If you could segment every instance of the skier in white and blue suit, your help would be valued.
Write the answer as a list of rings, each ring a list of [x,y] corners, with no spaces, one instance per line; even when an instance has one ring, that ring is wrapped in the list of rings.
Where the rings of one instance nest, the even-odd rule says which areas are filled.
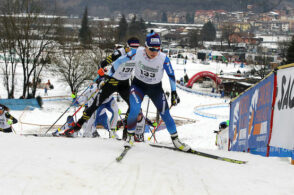
[[[114,62],[113,66],[114,70],[118,69],[120,65],[132,60],[135,64],[134,73],[134,78],[131,85],[130,92],[130,113],[127,121],[128,135],[125,146],[131,146],[134,142],[134,134],[136,129],[137,117],[140,111],[142,102],[145,95],[148,95],[158,110],[162,118],[166,125],[167,129],[171,135],[172,141],[176,148],[185,151],[189,151],[191,147],[179,141],[175,123],[169,112],[169,107],[163,90],[161,81],[163,76],[163,72],[166,71],[170,81],[172,100],[172,105],[174,106],[181,101],[180,100],[176,92],[176,88],[174,71],[168,57],[160,51],[161,42],[160,37],[157,33],[151,32],[146,38],[145,47],[140,47],[136,50],[132,50],[125,56],[123,56]]]

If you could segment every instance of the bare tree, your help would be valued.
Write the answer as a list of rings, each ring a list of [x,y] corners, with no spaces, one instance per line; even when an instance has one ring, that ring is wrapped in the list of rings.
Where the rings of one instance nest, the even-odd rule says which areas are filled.
[[[227,41],[229,48],[231,47],[231,42],[230,38],[232,34],[233,36],[235,29],[235,28],[232,23],[224,23],[222,27],[221,28],[222,34],[221,39]]]
[[[77,92],[83,83],[87,80],[91,80],[97,71],[97,67],[93,59],[94,58],[93,54],[91,50],[87,50],[74,42],[70,42],[65,45],[61,47],[59,51],[55,53],[51,56],[51,59],[56,68],[57,74],[61,75],[61,80],[67,83],[70,87],[72,92]]]
[[[13,49],[15,52],[15,56],[20,59],[23,71],[23,90],[22,95],[28,97],[29,95],[29,85],[32,88],[31,97],[35,97],[37,85],[41,72],[48,61],[46,56],[50,51],[53,41],[50,36],[52,30],[58,18],[56,17],[49,17],[42,14],[43,9],[41,0],[16,0],[12,1],[6,0],[2,7],[1,24],[6,37],[12,36],[14,42]]]
[[[4,65],[1,69],[2,72],[4,76],[4,85],[6,89],[7,93],[7,97],[10,99],[14,99],[15,81],[16,71],[17,61],[15,55],[14,47],[15,43],[14,39],[11,37],[7,37],[3,31],[6,28],[0,28],[0,50],[2,54]],[[6,21],[1,21],[4,22]],[[9,34],[11,33],[6,33]]]

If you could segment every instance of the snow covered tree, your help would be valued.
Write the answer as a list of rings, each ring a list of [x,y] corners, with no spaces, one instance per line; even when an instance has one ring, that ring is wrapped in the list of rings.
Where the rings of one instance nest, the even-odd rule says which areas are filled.
[[[88,20],[88,15],[87,6],[84,11],[83,17],[82,20],[81,27],[79,31],[79,37],[81,42],[84,46],[89,45],[92,43],[92,35],[91,31],[89,27]]]

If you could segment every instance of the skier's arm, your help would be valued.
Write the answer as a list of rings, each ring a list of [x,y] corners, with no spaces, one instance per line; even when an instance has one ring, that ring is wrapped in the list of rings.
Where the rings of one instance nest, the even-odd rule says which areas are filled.
[[[12,120],[13,125],[14,124],[18,122],[18,120],[12,116],[7,112],[6,111],[5,116],[8,120]]]
[[[175,78],[174,71],[172,67],[171,63],[168,57],[167,56],[164,62],[164,68],[169,78],[171,89],[171,91],[176,91],[176,87]]]
[[[106,59],[102,61],[100,65],[101,67],[102,68],[103,68],[110,64],[116,60],[121,56],[121,52],[119,50],[115,50],[114,53],[113,53],[106,58]]]
[[[113,73],[114,72],[115,72],[120,65],[127,62],[128,61],[134,58],[136,54],[136,49],[131,49],[131,51],[125,55],[118,58],[113,64],[112,69],[111,67]]]

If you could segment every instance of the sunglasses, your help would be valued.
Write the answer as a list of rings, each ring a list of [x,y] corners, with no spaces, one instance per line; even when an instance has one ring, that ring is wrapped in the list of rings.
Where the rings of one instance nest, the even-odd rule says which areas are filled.
[[[160,48],[156,47],[150,47],[146,46],[149,50],[153,52],[157,52],[160,51]]]

